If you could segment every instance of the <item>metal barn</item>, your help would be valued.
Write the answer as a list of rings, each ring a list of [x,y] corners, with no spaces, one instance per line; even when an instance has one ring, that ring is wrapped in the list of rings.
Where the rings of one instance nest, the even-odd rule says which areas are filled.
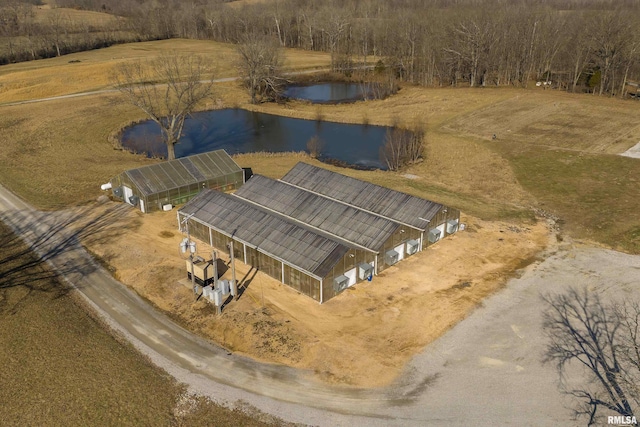
[[[353,178],[321,168],[300,162],[283,177],[281,181],[308,191],[372,213],[399,223],[419,233],[419,239],[415,239],[411,242],[405,242],[404,248],[406,252],[421,250],[444,237],[457,231],[460,218],[460,211],[431,201]],[[395,251],[402,260],[401,245]]]
[[[223,250],[228,247],[230,241],[234,240],[234,256],[239,259],[321,303],[334,296],[342,290],[332,279],[336,271],[343,271],[358,262],[373,262],[373,255],[345,242],[338,241],[304,226],[292,222],[281,216],[234,196],[215,191],[203,191],[177,212],[179,225],[187,218],[190,234],[214,247]]]
[[[439,204],[308,165],[300,163],[281,180],[275,180],[256,174],[232,195],[211,192],[198,196],[177,213],[179,222],[190,214],[189,226],[192,235],[222,250],[233,238],[235,257],[322,303],[360,281],[367,280],[397,262],[420,251],[445,236],[457,231],[460,211]],[[321,243],[316,251],[316,246],[297,240],[296,233],[303,233]],[[342,248],[337,252],[326,252],[321,247]],[[304,176],[315,176],[318,185]],[[304,264],[315,259],[315,267]]]
[[[204,189],[214,189],[222,191],[230,191],[239,188],[243,183],[243,171],[223,149],[209,152],[177,159],[125,171],[113,178],[110,182],[114,197],[139,208],[143,212],[148,212],[171,208],[176,205],[185,203]]]

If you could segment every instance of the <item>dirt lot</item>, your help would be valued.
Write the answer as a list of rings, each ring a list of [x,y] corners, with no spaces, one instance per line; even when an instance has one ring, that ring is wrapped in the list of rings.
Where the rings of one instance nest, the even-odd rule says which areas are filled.
[[[189,328],[236,352],[264,361],[286,364],[312,370],[324,381],[357,386],[380,386],[392,382],[412,356],[468,315],[488,295],[501,288],[515,270],[534,260],[536,255],[554,240],[552,227],[542,220],[535,224],[516,225],[498,222],[488,222],[462,215],[467,228],[377,276],[372,282],[360,283],[322,305],[261,273],[248,272],[248,266],[237,262],[237,278],[246,290],[240,299],[227,305],[221,317],[215,316],[215,308],[201,299],[196,303],[192,289],[177,282],[185,277],[185,261],[179,256],[178,245],[183,236],[178,232],[175,212],[144,215],[132,210],[127,220],[135,225],[135,230],[91,249],[115,268],[116,277]],[[199,247],[201,256],[209,256],[210,247],[202,242]],[[230,278],[230,269],[223,277]],[[228,261],[227,254],[219,256]]]

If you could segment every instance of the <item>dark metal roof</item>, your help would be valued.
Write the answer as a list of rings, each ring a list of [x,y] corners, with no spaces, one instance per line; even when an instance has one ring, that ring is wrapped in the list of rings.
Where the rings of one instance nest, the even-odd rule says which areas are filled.
[[[148,196],[157,193],[198,183],[219,177],[236,173],[242,173],[242,170],[223,149],[181,158],[126,171],[124,172],[141,193]]]
[[[444,205],[353,178],[321,168],[300,162],[280,180],[285,182],[368,211],[421,230],[426,230],[428,226],[428,220],[432,219]]]
[[[253,175],[234,195],[276,212],[290,219],[315,228],[347,241],[377,252],[401,225],[398,223],[382,217],[294,186],[259,175]]]
[[[245,200],[212,190],[205,190],[185,205],[179,212],[184,215],[193,214],[194,219],[226,235],[231,236],[253,248],[319,278],[325,277],[333,267],[348,251],[350,247],[298,224],[287,220],[271,212],[259,208]]]

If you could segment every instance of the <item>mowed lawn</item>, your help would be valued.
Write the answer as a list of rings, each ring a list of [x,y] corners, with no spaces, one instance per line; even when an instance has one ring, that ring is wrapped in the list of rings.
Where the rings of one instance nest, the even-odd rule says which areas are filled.
[[[81,301],[23,246],[20,241],[0,222],[0,367],[0,404],[1,424],[5,426],[46,426],[50,425],[79,426],[129,425],[142,426],[180,425],[189,426],[258,426],[267,425],[239,412],[220,407],[203,398],[184,398],[185,387],[177,383],[166,373],[153,365],[123,340],[115,338],[97,318],[91,316]]]

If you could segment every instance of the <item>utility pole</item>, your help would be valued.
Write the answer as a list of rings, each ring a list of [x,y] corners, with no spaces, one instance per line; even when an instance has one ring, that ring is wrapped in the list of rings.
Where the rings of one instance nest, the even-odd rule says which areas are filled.
[[[186,226],[186,230],[187,236],[186,243],[183,239],[183,243],[180,248],[184,251],[189,250],[189,255],[191,270],[191,275],[192,287],[193,291],[197,299],[197,290],[195,282],[194,266],[194,262],[195,242],[192,242],[190,238],[189,224],[188,220],[194,215],[192,214],[185,216],[182,222]]]
[[[218,278],[217,265],[217,255],[215,250],[213,250],[212,253],[213,276],[213,287],[215,290],[217,282]]]
[[[237,290],[236,279],[235,262],[234,253],[233,240],[231,240],[230,245],[230,259],[231,263],[232,273],[231,292],[235,300],[236,298],[237,300],[237,294],[238,294]]]
[[[197,299],[197,290],[195,282],[194,265],[194,259],[192,247],[189,230],[189,224],[187,220],[186,226],[188,243],[189,247],[190,257],[191,271],[192,287],[193,291]]]

